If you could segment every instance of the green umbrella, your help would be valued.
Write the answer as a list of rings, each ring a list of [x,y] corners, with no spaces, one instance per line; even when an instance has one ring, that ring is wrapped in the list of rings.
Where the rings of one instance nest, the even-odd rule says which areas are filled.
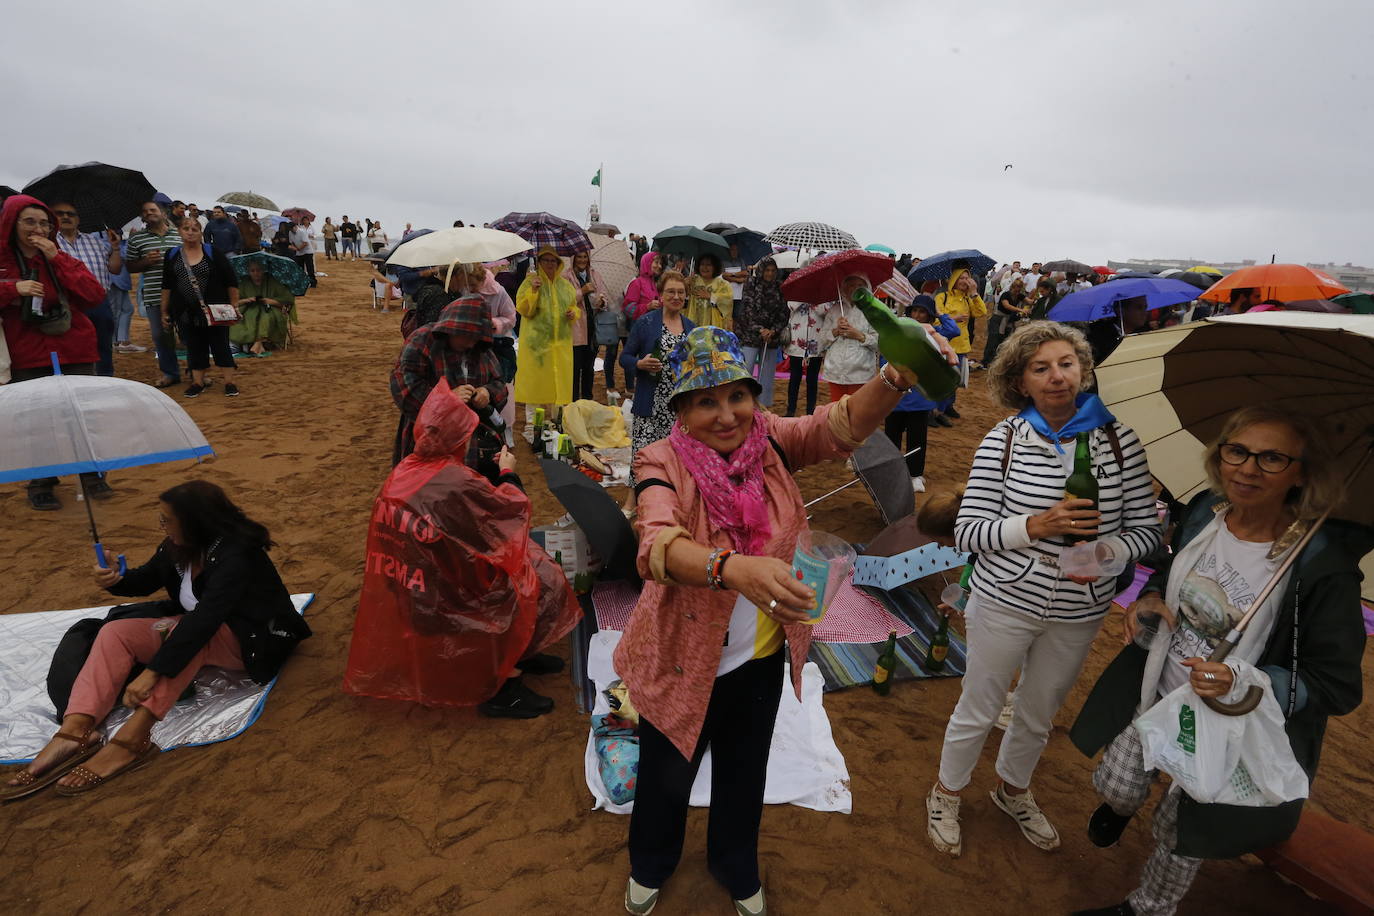
[[[250,264],[256,262],[262,264],[267,274],[278,280],[295,295],[303,295],[309,287],[309,279],[302,268],[294,261],[288,258],[263,252],[256,252],[229,258],[239,278],[247,277]]]
[[[695,259],[706,253],[714,254],[723,260],[729,257],[729,245],[722,236],[688,225],[670,227],[657,234],[653,240],[655,250],[672,255],[681,255],[691,259]]]
[[[1352,292],[1332,297],[1330,301],[1341,305],[1357,314],[1374,314],[1374,295],[1364,292]]]
[[[264,196],[250,191],[246,192],[235,191],[227,193],[220,196],[216,202],[233,204],[253,209],[279,211],[280,209],[274,202]]]
[[[895,250],[889,246],[879,243],[874,243],[869,245],[865,246],[864,250],[883,254],[892,255],[896,254]]]

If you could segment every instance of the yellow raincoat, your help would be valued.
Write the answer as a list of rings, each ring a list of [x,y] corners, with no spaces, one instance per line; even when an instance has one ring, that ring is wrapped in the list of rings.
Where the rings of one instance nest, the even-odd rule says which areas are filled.
[[[970,317],[985,317],[988,313],[987,307],[981,297],[975,294],[971,295],[955,290],[955,284],[961,276],[967,273],[967,269],[959,268],[953,271],[947,283],[946,290],[936,296],[936,305],[939,312],[950,316],[958,325],[963,333],[950,340],[950,345],[956,354],[965,355],[971,350],[968,331],[968,321]]]
[[[698,326],[716,326],[728,330],[732,330],[733,291],[729,283],[716,276],[708,285],[700,275],[694,275],[688,279],[689,298],[685,310],[686,317]],[[696,291],[705,286],[706,296],[696,296]]]
[[[537,268],[542,283],[536,291],[531,282],[534,272],[527,276],[517,291],[516,308],[523,318],[519,340],[514,398],[517,402],[531,404],[568,404],[572,399],[572,326],[580,316],[577,291],[561,273],[561,266],[550,274]],[[574,317],[567,317],[570,309]]]

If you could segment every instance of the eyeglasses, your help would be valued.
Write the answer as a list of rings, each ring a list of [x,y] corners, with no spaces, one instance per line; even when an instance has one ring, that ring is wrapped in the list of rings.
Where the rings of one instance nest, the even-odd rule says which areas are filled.
[[[159,513],[158,522],[160,527],[165,530],[172,521],[166,516]]]
[[[17,221],[19,225],[27,227],[34,227],[42,229],[46,229],[51,228],[51,223],[47,220],[41,220],[34,218],[22,218]]]
[[[1285,470],[1295,461],[1302,462],[1304,459],[1273,450],[1254,452],[1245,447],[1235,443],[1223,442],[1219,449],[1219,455],[1222,461],[1233,466],[1243,466],[1251,457],[1255,458],[1257,467],[1265,473],[1276,474]]]

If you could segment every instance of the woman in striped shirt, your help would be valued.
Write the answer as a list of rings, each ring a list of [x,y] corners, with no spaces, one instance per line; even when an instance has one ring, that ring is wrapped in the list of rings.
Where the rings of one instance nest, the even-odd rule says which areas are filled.
[[[1154,506],[1155,498],[1144,450],[1135,432],[1115,420],[1096,396],[1081,392],[1092,380],[1093,359],[1082,333],[1059,323],[1036,321],[1022,325],[1005,341],[987,375],[995,399],[1017,413],[990,430],[976,452],[955,529],[957,548],[976,554],[967,607],[969,659],[960,699],[947,725],[938,780],[927,797],[928,834],[938,851],[960,854],[959,792],[967,786],[987,735],[1001,711],[1011,677],[1020,669],[1012,722],[1002,740],[996,767],[1000,783],[991,794],[995,804],[1015,820],[1030,843],[1048,851],[1059,846],[1058,834],[1037,806],[1028,788],[1055,714],[1076,679],[1114,595],[1114,580],[1066,576],[1058,566],[1069,535],[1085,535],[1110,543],[1130,566],[1159,546],[1161,534]],[[1094,474],[1099,486],[1098,505],[1064,496],[1066,481],[1073,468],[1074,441],[1079,433],[1088,433]]]

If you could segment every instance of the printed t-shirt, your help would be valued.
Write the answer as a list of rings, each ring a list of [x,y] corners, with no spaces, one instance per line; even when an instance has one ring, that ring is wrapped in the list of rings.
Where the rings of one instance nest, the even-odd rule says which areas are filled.
[[[1188,682],[1191,670],[1181,664],[1184,659],[1195,657],[1206,658],[1250,607],[1258,593],[1276,569],[1278,561],[1266,558],[1273,542],[1248,542],[1236,538],[1223,522],[1210,549],[1204,552],[1186,575],[1179,594],[1178,625],[1170,640],[1169,652],[1160,681],[1160,695],[1165,695]]]

